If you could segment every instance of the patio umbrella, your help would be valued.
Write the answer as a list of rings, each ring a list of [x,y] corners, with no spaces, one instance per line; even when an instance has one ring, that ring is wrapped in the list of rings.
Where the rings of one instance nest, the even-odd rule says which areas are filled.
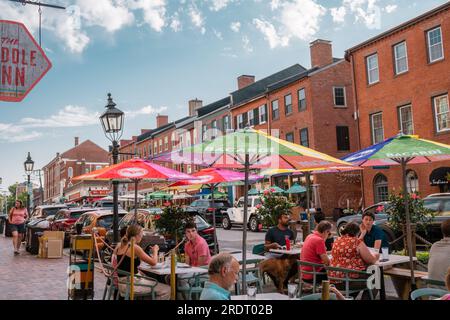
[[[161,191],[157,191],[152,193],[148,195],[147,196],[147,200],[152,200],[157,199],[155,200],[168,199],[172,199],[173,197],[173,195],[166,192]]]
[[[286,191],[281,188],[277,186],[272,186],[266,189],[265,190],[265,191],[269,191],[273,193],[285,193]]]
[[[212,141],[210,141],[154,158],[158,161],[171,161],[177,163],[183,163],[225,168],[244,169],[245,176],[244,183],[244,223],[248,218],[248,196],[249,176],[250,166],[254,169],[279,168],[288,169],[304,169],[327,168],[333,166],[353,166],[346,162],[308,148],[276,138],[265,133],[251,128],[247,128],[218,137]],[[243,253],[242,291],[245,295],[246,289],[246,262],[247,240],[247,228],[243,227]]]
[[[252,189],[248,191],[248,195],[259,195],[263,193],[263,192],[254,188],[252,188]]]
[[[407,197],[407,189],[406,164],[418,164],[446,160],[450,160],[450,146],[445,144],[439,143],[432,141],[421,139],[416,135],[406,135],[400,134],[395,137],[390,138],[380,143],[346,156],[343,160],[356,164],[363,167],[382,166],[401,165],[403,182],[403,197],[405,201],[406,229],[407,235],[407,243],[410,261],[411,277],[412,286],[415,287],[414,269],[412,251],[412,239],[410,218],[409,205]]]
[[[226,193],[221,193],[215,190],[217,186],[223,183],[228,183],[239,182],[245,179],[245,173],[240,172],[217,168],[207,168],[197,172],[191,175],[196,178],[192,180],[180,181],[173,183],[170,187],[180,186],[185,185],[193,185],[200,184],[209,186],[209,189],[203,189],[201,193],[202,194],[208,190],[210,192],[207,194],[211,195],[211,199],[216,199],[216,196],[220,195],[223,197],[227,195]],[[212,211],[213,215],[214,239],[214,253],[217,253],[216,223],[215,218],[215,209]],[[253,174],[248,176],[248,179],[255,181],[260,179],[263,177]]]
[[[135,185],[135,220],[137,216],[138,182],[142,180],[157,182],[166,181],[188,180],[193,178],[189,175],[156,164],[146,160],[138,159],[131,159],[121,163],[103,168],[74,178],[72,180],[110,180],[127,182],[132,181]],[[114,213],[113,224],[113,229],[116,235],[118,233],[118,218]]]
[[[306,188],[296,183],[291,188],[286,191],[286,193],[293,194],[299,194],[304,193],[306,192]]]

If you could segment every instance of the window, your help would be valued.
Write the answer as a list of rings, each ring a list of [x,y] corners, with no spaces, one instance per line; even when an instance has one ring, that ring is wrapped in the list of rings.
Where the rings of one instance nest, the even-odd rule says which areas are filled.
[[[247,112],[248,121],[248,125],[250,126],[254,126],[255,124],[254,112],[255,111],[251,110]]]
[[[386,177],[382,174],[378,174],[374,179],[373,185],[374,189],[374,199],[375,203],[384,202],[384,201],[388,201],[388,181]]]
[[[89,168],[85,168],[85,174],[89,173]]]
[[[372,136],[373,144],[376,144],[384,141],[384,130],[383,126],[382,113],[378,113],[370,116],[371,118]]]
[[[187,165],[187,173],[190,174],[192,173],[192,166],[191,165]]]
[[[379,82],[379,73],[378,60],[378,56],[379,55],[375,54],[368,57],[366,62],[367,66],[367,70],[368,80],[369,85],[374,83]]]
[[[259,123],[262,124],[267,122],[267,105],[264,105],[259,107]]]
[[[167,150],[169,149],[169,145],[168,138],[167,135],[164,139],[164,149]]]
[[[278,120],[279,118],[279,101],[277,100],[273,101],[272,102],[272,120]]]
[[[337,150],[340,151],[349,151],[350,149],[350,145],[349,128],[346,126],[337,126],[336,128],[337,142]]]
[[[299,111],[303,111],[306,110],[306,93],[304,88],[303,88],[298,91],[298,109]]]
[[[449,106],[448,95],[444,95],[444,96],[435,97],[434,99],[434,103],[436,122],[436,127],[438,132],[449,130],[450,130],[449,110]]]
[[[161,154],[162,150],[162,145],[163,143],[161,138],[159,141],[159,151]]]
[[[97,165],[95,170],[99,170],[103,168],[102,167],[101,165]]]
[[[444,57],[441,27],[438,27],[434,29],[427,32],[428,49],[429,59],[430,62],[434,62],[443,59]]]
[[[207,125],[205,124],[206,125],[202,125],[202,140],[205,141],[207,140]]]
[[[72,167],[68,167],[68,177],[71,178],[73,177],[73,168]]]
[[[285,115],[288,115],[292,113],[292,95],[290,94],[284,97],[285,107]]]
[[[286,140],[293,143],[294,141],[294,135],[291,131],[290,133],[287,133],[286,136]]]
[[[345,89],[344,87],[334,87],[334,102],[335,106],[346,106]]]
[[[402,133],[408,135],[412,135],[414,131],[413,126],[412,109],[411,105],[407,105],[399,108],[399,117],[400,129]]]
[[[300,145],[307,147],[309,147],[309,141],[308,128],[305,128],[300,130]]]
[[[406,175],[407,181],[407,189],[408,193],[414,193],[419,191],[419,184],[418,177],[415,171],[412,170],[408,170]]]
[[[217,135],[217,120],[213,120],[215,121],[212,121],[211,125],[212,131],[212,135],[211,139],[215,139]]]
[[[189,147],[190,145],[191,147],[191,137],[190,132],[187,132],[186,135],[186,143],[185,145]],[[183,136],[181,136],[181,143],[185,143],[183,141]]]
[[[231,129],[230,118],[230,116],[224,116],[222,120],[223,124],[223,129],[225,133],[226,131]]]
[[[397,75],[408,71],[408,66],[407,49],[406,42],[402,42],[394,46],[395,67],[395,72]]]
[[[245,127],[244,122],[244,118],[243,114],[241,114],[237,116],[237,119],[238,129],[243,129]]]
[[[156,141],[154,143],[154,154],[156,155],[158,152],[158,145]]]

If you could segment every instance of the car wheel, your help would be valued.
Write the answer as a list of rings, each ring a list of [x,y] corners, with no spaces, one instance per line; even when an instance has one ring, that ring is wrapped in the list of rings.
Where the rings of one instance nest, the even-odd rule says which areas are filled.
[[[222,221],[222,225],[223,229],[228,230],[230,230],[232,226],[230,218],[228,216],[224,216]]]
[[[345,222],[343,222],[339,224],[337,228],[338,237],[339,236],[341,236],[342,232],[346,226],[348,224]]]
[[[259,230],[258,225],[258,221],[256,217],[254,216],[252,216],[249,221],[249,227],[252,232],[258,232]]]

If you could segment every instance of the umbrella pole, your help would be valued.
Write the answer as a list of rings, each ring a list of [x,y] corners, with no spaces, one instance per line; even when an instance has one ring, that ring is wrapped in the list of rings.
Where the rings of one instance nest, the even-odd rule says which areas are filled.
[[[138,181],[136,178],[135,183],[135,204],[134,202],[135,206],[135,210],[134,215],[135,223],[137,223],[137,207],[138,203],[137,205],[138,193]]]
[[[412,243],[411,226],[408,197],[407,186],[406,167],[407,161],[404,157],[401,160],[402,173],[403,183],[403,195],[405,208],[406,222],[407,242],[409,258],[409,263],[411,271],[411,290],[415,289],[414,267],[413,258],[413,252]]]
[[[249,169],[250,165],[249,160],[249,156],[248,151],[245,155],[245,162],[244,166],[245,170],[244,191],[244,202],[243,233],[242,256],[242,294],[246,294],[246,262],[247,243],[246,245],[247,237],[247,230],[248,208],[248,196],[249,174]]]
[[[213,225],[214,231],[213,235],[214,239],[214,255],[218,254],[217,253],[217,242],[216,227],[216,223],[215,208],[214,193],[215,185],[213,184],[211,184],[211,195],[212,201],[213,207],[212,205],[213,211],[212,213],[213,217]]]
[[[306,193],[306,212],[308,220],[308,233],[311,233],[311,224],[312,224],[310,212],[310,196],[311,198],[310,189],[310,174],[309,172],[305,172],[306,184],[306,188],[307,192]]]

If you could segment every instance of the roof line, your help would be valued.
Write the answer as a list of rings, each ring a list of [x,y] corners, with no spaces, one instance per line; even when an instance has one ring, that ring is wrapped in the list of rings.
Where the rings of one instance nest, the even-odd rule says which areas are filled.
[[[450,0],[448,2],[425,13],[405,22],[405,23],[399,25],[382,33],[359,44],[347,50],[346,49],[345,59],[349,61],[349,56],[354,52],[373,43],[378,41],[402,30],[410,27],[439,13],[446,10],[450,9]]]

